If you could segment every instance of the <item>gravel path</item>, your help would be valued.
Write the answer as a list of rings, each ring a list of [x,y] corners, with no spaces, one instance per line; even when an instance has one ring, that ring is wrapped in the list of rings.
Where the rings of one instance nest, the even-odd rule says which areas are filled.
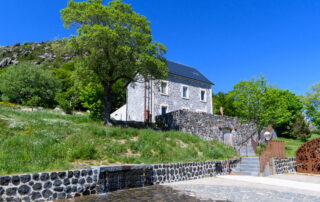
[[[320,184],[320,177],[318,176],[294,175],[289,174],[285,175],[281,175],[269,177],[234,176],[231,175],[227,176],[223,176],[187,181],[165,184],[166,186],[170,186],[177,190],[181,191],[192,196],[195,196],[200,199],[207,199],[227,201],[244,201],[248,202],[253,201],[297,201],[301,202],[320,201],[320,189],[317,189]],[[304,186],[300,188],[298,185]]]

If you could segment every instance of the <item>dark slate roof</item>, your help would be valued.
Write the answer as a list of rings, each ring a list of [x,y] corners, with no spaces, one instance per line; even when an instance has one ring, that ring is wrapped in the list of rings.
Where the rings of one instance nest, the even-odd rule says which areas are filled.
[[[167,60],[168,72],[168,73],[184,77],[196,80],[207,83],[208,83],[212,85],[214,84],[209,80],[202,74],[196,69],[191,67]]]

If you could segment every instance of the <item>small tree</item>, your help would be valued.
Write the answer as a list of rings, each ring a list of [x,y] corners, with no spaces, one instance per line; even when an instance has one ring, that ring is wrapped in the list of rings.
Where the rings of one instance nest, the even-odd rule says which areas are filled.
[[[127,84],[136,80],[138,75],[143,76],[146,80],[151,79],[159,79],[165,77],[167,68],[163,55],[166,51],[164,46],[152,40],[150,24],[145,17],[134,12],[130,5],[123,3],[119,0],[114,0],[108,3],[108,6],[102,5],[102,0],[93,0],[82,2],[76,2],[72,0],[67,3],[67,8],[61,10],[62,19],[66,28],[68,28],[72,25],[76,25],[77,29],[77,35],[69,38],[66,42],[67,49],[74,52],[74,55],[78,55],[78,60],[87,71],[95,74],[99,82],[103,88],[103,100],[104,108],[102,116],[106,123],[110,125],[110,115],[112,107],[112,87],[116,84],[118,80],[125,80]]]
[[[80,99],[82,100],[82,105],[86,108],[90,110],[90,115],[95,118],[100,117],[101,117],[103,110],[103,95],[104,91],[103,87],[99,84],[95,83],[89,83],[88,85],[81,90],[81,95]]]
[[[31,63],[20,63],[9,68],[5,72],[0,75],[0,91],[2,92],[2,96],[3,100],[25,105],[31,104],[33,106],[37,105],[44,107],[53,107],[55,103],[55,95],[59,90],[60,84],[56,78],[50,70],[45,70],[45,64],[38,66]]]
[[[310,119],[314,126],[320,129],[320,82],[311,86],[310,91],[306,93],[306,95],[307,96],[303,97],[304,109],[305,107],[307,117]]]
[[[267,124],[261,117],[262,113],[264,113],[265,109],[263,103],[264,95],[266,90],[271,87],[267,82],[261,74],[260,80],[255,78],[249,81],[242,81],[235,85],[233,91],[230,92],[234,99],[234,105],[238,112],[240,117],[254,121],[257,126],[259,131]]]

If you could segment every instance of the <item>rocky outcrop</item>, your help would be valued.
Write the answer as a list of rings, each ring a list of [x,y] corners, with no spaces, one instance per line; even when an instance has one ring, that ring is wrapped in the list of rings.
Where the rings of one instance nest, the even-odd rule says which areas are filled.
[[[8,57],[5,58],[0,61],[0,68],[3,67],[10,66],[8,65],[12,64],[12,59]]]
[[[34,43],[25,43],[21,45],[20,43],[15,44],[15,45],[0,47],[0,68],[8,67],[9,66],[14,64],[18,64],[19,62],[26,61],[32,62],[35,64],[40,64],[43,62],[57,62],[63,63],[71,60],[72,56],[66,54],[57,56],[54,52],[53,45],[54,41],[46,41],[48,42]],[[59,41],[54,43],[59,44]]]

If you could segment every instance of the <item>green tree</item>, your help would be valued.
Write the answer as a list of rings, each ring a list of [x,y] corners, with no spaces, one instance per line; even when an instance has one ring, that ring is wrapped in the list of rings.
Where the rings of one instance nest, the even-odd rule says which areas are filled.
[[[102,5],[102,0],[91,0],[83,2],[76,2],[72,0],[68,2],[66,9],[61,10],[62,19],[66,28],[68,28],[72,25],[76,25],[77,29],[77,35],[69,38],[66,42],[66,46],[69,51],[73,51],[74,55],[78,55],[78,59],[88,72],[95,74],[99,82],[103,88],[103,100],[104,108],[102,116],[106,123],[110,125],[110,115],[112,108],[112,87],[116,84],[118,80],[126,80],[126,83],[135,81],[139,75],[146,79],[159,79],[165,77],[167,68],[163,55],[166,51],[165,47],[161,44],[153,41],[150,26],[150,22],[143,16],[134,12],[130,5],[123,3],[119,0],[115,0],[108,3],[108,6]]]
[[[59,92],[60,87],[60,83],[51,71],[45,68],[45,64],[38,66],[31,63],[20,63],[16,65],[13,65],[0,75],[0,91],[2,92],[2,96],[3,100],[25,105],[30,104],[33,106],[36,104],[43,107],[52,107],[56,104],[54,99],[57,92]]]
[[[103,96],[104,90],[101,84],[93,83],[89,83],[88,85],[81,90],[81,95],[82,105],[86,108],[90,110],[90,113],[91,117],[97,118],[101,117],[103,110]]]
[[[294,138],[296,138],[305,141],[309,138],[311,137],[311,131],[309,127],[309,125],[305,119],[304,115],[302,113],[298,113],[295,118],[292,125],[289,134],[288,132],[289,137]]]
[[[262,103],[264,110],[261,115],[261,119],[263,123],[268,124],[272,124],[277,131],[280,136],[283,136],[296,138],[300,136],[300,132],[296,129],[304,129],[302,125],[303,121],[300,115],[302,112],[303,106],[302,102],[299,97],[292,93],[288,90],[283,90],[275,88],[268,88],[263,96]],[[295,130],[292,130],[294,126]]]
[[[320,82],[311,86],[310,91],[308,92],[306,92],[306,94],[303,98],[304,107],[306,112],[307,117],[310,119],[314,126],[320,129]]]
[[[213,113],[214,114],[220,114],[220,107],[223,107],[223,112],[225,116],[238,116],[237,110],[236,109],[234,105],[234,98],[231,93],[227,93],[219,92],[216,94],[212,94]]]
[[[252,120],[257,124],[258,130],[261,130],[267,123],[262,119],[262,115],[265,111],[265,107],[263,103],[264,95],[266,90],[271,87],[267,82],[261,74],[260,79],[254,78],[249,81],[242,81],[235,85],[233,90],[229,93],[234,97],[234,105],[238,112],[240,117],[246,119]]]
[[[61,92],[57,93],[55,98],[59,105],[59,107],[63,109],[65,113],[72,114],[73,110],[77,109],[79,110],[84,109],[81,104],[80,95],[80,91],[81,87],[74,82],[73,74],[74,74],[75,67],[75,63],[74,61],[70,61],[61,65],[61,67],[56,69],[55,72],[56,77],[59,79],[62,85],[61,90]]]
[[[292,126],[295,121],[297,115],[301,113],[302,107],[302,103],[299,98],[294,94],[287,90],[278,89],[272,86],[261,76],[259,79],[255,78],[249,81],[242,81],[234,86],[234,89],[231,93],[235,99],[234,104],[241,118],[252,120],[256,123],[259,131],[270,124],[277,128],[279,133],[284,136],[288,136],[290,132]]]

